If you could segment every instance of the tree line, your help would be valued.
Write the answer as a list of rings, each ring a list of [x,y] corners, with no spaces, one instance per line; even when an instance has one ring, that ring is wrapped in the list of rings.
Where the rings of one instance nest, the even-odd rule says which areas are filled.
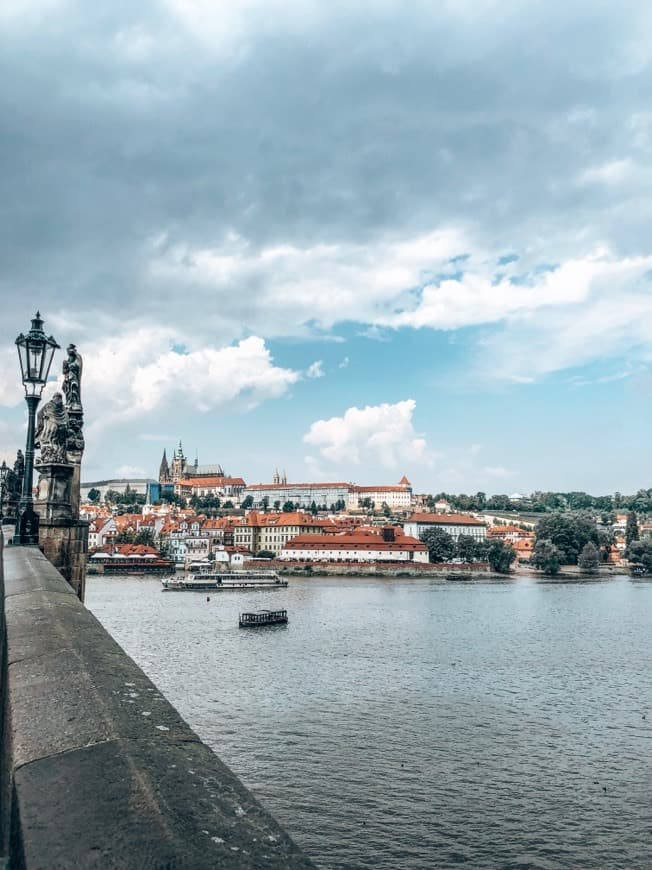
[[[472,536],[462,534],[458,536],[457,540],[443,529],[437,528],[425,529],[421,534],[420,538],[427,546],[431,563],[448,563],[457,560],[464,563],[488,562],[492,570],[501,573],[508,573],[511,565],[516,557],[516,553],[512,547],[500,538],[488,539],[478,539]]]
[[[612,529],[599,529],[593,516],[580,513],[556,512],[540,519],[535,528],[535,544],[530,563],[550,576],[557,574],[563,565],[577,565],[584,572],[594,572],[602,562],[607,562],[615,542]],[[636,511],[628,511],[625,531],[625,558],[631,562],[636,573],[652,573],[652,541],[641,539]]]
[[[497,494],[488,497],[484,492],[469,494],[440,493],[427,496],[426,501],[431,510],[437,501],[444,500],[457,510],[466,511],[483,511],[540,512],[592,510],[601,514],[630,511],[638,513],[652,513],[652,489],[641,489],[632,495],[624,495],[618,492],[613,494],[594,496],[582,491],[560,492],[550,492],[536,491],[529,495],[515,500],[506,494]]]

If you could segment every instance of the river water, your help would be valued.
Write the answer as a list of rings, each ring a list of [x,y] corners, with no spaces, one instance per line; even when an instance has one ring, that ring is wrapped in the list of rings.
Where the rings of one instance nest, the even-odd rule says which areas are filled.
[[[115,638],[157,684],[195,730],[236,773],[320,866],[356,868],[439,868],[465,862],[470,867],[541,868],[574,867],[652,868],[652,583],[617,577],[604,582],[546,583],[526,578],[490,583],[315,578],[291,580],[287,590],[206,594],[161,591],[157,579],[88,577],[87,604]],[[285,627],[239,630],[237,611],[287,607],[290,623]]]

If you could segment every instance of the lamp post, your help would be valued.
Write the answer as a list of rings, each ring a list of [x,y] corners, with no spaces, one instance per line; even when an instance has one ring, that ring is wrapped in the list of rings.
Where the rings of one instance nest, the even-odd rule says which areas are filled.
[[[4,514],[4,502],[5,498],[7,477],[9,470],[8,466],[6,464],[5,459],[0,466],[0,524],[1,526]]]
[[[16,339],[22,377],[28,409],[28,425],[26,443],[24,477],[14,544],[38,544],[38,515],[34,512],[32,490],[33,482],[35,420],[36,410],[41,398],[42,392],[47,381],[55,350],[60,347],[52,336],[46,337],[43,327],[43,322],[38,311],[31,322],[31,327],[27,335],[20,334]]]

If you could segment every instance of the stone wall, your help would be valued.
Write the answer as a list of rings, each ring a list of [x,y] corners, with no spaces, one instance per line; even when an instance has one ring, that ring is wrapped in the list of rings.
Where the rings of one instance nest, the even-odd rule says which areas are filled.
[[[88,548],[88,523],[84,521],[79,521],[66,525],[62,525],[56,522],[52,523],[42,519],[39,530],[39,545],[49,562],[61,573],[64,578],[72,587],[80,600],[84,601]]]
[[[124,652],[83,605],[73,590],[36,547],[6,547],[4,553],[2,699],[3,703],[2,744],[3,774],[0,802],[3,856],[10,855],[11,867],[50,868],[302,868],[314,866],[225,765],[205,746],[137,665]]]

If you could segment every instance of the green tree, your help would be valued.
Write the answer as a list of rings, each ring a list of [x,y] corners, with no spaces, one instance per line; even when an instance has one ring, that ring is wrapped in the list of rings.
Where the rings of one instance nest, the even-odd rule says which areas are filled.
[[[498,573],[508,574],[512,564],[516,557],[516,553],[511,545],[500,538],[494,538],[489,542],[486,553],[486,557],[492,570]]]
[[[543,517],[537,524],[535,531],[537,542],[547,540],[552,542],[558,549],[561,562],[565,564],[576,564],[579,554],[586,543],[590,541],[597,545],[599,544],[598,532],[594,521],[589,517],[579,514],[568,514],[557,511]]]
[[[531,559],[531,565],[549,575],[557,575],[561,566],[562,558],[561,553],[557,546],[549,539],[538,539],[535,545]]]
[[[625,535],[625,540],[627,548],[632,542],[639,540],[639,531],[636,513],[634,511],[630,511],[627,516]]]
[[[456,549],[456,545],[454,540],[450,534],[439,528],[425,529],[421,534],[421,539],[426,545],[428,549],[431,563],[438,563],[450,561],[455,555]]]
[[[153,530],[147,527],[139,530],[134,538],[134,543],[143,545],[154,546],[154,537]]]
[[[310,511],[313,516],[315,516],[318,512],[317,503],[313,500],[310,506]]]
[[[647,540],[643,541],[638,540],[632,542],[627,549],[625,555],[632,565],[635,573],[652,573],[652,542]]]
[[[88,493],[87,497],[90,502],[96,503],[100,500],[101,494],[100,490],[96,488],[91,488]]]
[[[598,549],[593,542],[589,541],[583,548],[578,559],[578,564],[581,570],[587,572],[595,571],[598,566],[600,555]]]
[[[382,512],[385,517],[388,518],[391,516],[391,510],[389,506],[385,501],[382,506]]]
[[[282,511],[285,512],[290,513],[294,512],[295,508],[294,504],[290,499],[283,504]]]
[[[252,508],[254,503],[253,496],[249,495],[242,500],[240,507],[246,510]]]
[[[279,511],[281,507],[281,500],[278,500],[274,501],[273,506],[275,511]],[[268,498],[262,500],[265,504],[265,510],[267,510],[267,505],[268,507],[269,502]]]
[[[472,562],[476,560],[478,552],[478,548],[476,544],[476,540],[473,536],[460,534],[457,540],[457,557],[461,559],[464,562]]]

